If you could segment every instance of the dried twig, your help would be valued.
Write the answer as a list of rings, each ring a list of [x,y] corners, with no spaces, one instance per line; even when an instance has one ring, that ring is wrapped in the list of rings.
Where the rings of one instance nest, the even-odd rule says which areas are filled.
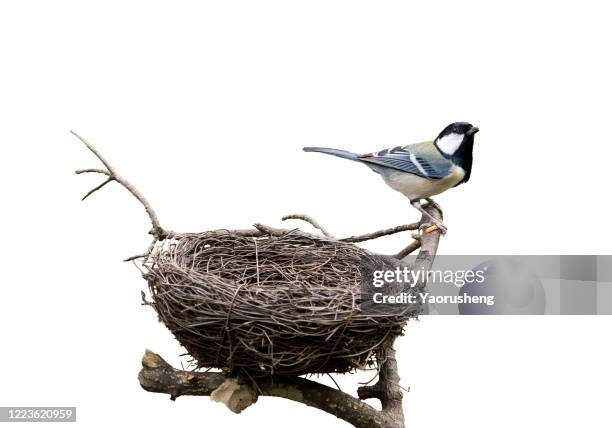
[[[83,200],[107,184],[112,181],[116,181],[129,191],[144,207],[150,219],[152,225],[151,234],[162,240],[169,232],[165,231],[160,225],[159,221],[155,212],[150,204],[142,194],[128,181],[117,173],[115,169],[110,164],[92,145],[74,131],[69,131],[76,137],[99,159],[101,163],[105,166],[106,170],[93,168],[75,170],[75,174],[90,173],[97,173],[105,175],[109,178],[106,181],[89,191],[83,198]]]
[[[416,240],[414,240],[407,246],[399,252],[394,256],[395,258],[402,259],[406,257],[412,253],[419,248],[420,248],[421,244],[420,239]]]
[[[255,223],[253,226],[264,235],[277,236],[281,236],[291,231],[289,231],[289,230],[276,228],[259,223]]]
[[[419,223],[411,223],[377,231],[361,235],[353,236],[339,239],[339,241],[354,243],[380,238],[381,237],[406,231],[415,230],[419,228]],[[283,221],[294,219],[302,220],[310,224],[321,232],[325,237],[333,238],[333,235],[326,230],[322,225],[311,216],[304,214],[291,214],[282,217]]]
[[[107,184],[115,180],[111,177],[108,178],[108,179],[103,182],[99,185],[89,191],[81,200],[83,201],[88,197],[95,192],[99,190]]]
[[[357,427],[370,428],[380,428],[400,425],[389,425],[391,418],[378,411],[368,404],[355,397],[325,385],[303,378],[270,377],[263,380],[258,381],[256,390],[259,395],[278,397],[300,402],[327,412],[345,420]],[[158,355],[147,350],[142,359],[142,368],[138,377],[142,388],[148,391],[169,394],[172,400],[183,395],[210,396],[228,380],[222,373],[209,372],[207,373],[186,371],[175,369]]]
[[[301,214],[291,214],[282,217],[282,222],[287,220],[292,219],[302,220],[310,224],[315,228],[319,230],[324,236],[332,238],[334,236],[328,232],[322,225],[309,215]]]
[[[340,241],[354,243],[375,239],[380,237],[389,235],[394,234],[405,231],[409,231],[418,229],[420,223],[411,223],[390,228],[362,235],[354,236],[349,237],[340,239]]]

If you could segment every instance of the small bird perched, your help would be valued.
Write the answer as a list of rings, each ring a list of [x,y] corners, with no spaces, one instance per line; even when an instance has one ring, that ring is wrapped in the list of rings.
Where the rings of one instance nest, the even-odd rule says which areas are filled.
[[[317,147],[306,147],[302,149],[307,152],[320,152],[363,163],[382,176],[383,180],[392,188],[408,197],[412,205],[423,214],[430,218],[433,224],[425,224],[420,227],[425,228],[435,224],[443,235],[448,230],[444,225],[425,211],[421,204],[421,199],[425,199],[430,203],[438,207],[431,197],[468,181],[471,175],[474,138],[479,129],[469,123],[463,122],[456,122],[447,126],[438,136],[435,140],[404,146],[400,146],[372,153],[360,155],[346,151],[337,149]]]

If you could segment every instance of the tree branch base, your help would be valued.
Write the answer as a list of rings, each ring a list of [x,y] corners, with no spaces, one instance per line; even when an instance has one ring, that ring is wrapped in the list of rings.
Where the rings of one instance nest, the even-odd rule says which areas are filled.
[[[360,399],[320,383],[299,377],[271,377],[258,381],[257,385],[227,376],[219,372],[192,372],[175,369],[156,353],[146,350],[142,360],[142,368],[138,376],[141,387],[150,392],[169,394],[172,401],[181,395],[210,396],[213,400],[224,403],[233,413],[239,413],[256,402],[259,396],[279,397],[302,403],[334,415],[360,428],[404,428],[403,415],[401,411],[401,390],[398,394],[374,396],[370,398],[380,398],[383,405],[383,411],[377,410]],[[399,392],[399,385],[390,385],[391,390],[397,387]]]

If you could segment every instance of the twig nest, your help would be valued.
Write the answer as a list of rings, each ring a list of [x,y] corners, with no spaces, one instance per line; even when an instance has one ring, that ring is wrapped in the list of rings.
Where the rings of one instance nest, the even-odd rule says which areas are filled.
[[[381,263],[380,258],[352,244],[306,234],[297,230],[279,234],[267,234],[256,231],[252,234],[220,230],[194,234],[183,234],[159,243],[146,264],[148,271],[146,275],[153,300],[152,304],[161,319],[193,358],[199,367],[219,368],[232,373],[244,372],[253,377],[273,375],[300,375],[310,373],[347,372],[375,361],[376,355],[385,341],[401,334],[407,315],[375,316],[362,313],[360,308],[362,283],[369,269]]]

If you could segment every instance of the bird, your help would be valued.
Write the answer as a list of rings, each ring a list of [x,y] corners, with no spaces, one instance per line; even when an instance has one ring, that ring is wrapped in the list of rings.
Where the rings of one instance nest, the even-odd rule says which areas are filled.
[[[344,150],[321,147],[303,147],[305,152],[319,152],[362,163],[381,176],[387,185],[406,196],[410,200],[410,204],[430,220],[421,225],[421,229],[428,229],[435,225],[442,234],[446,234],[447,230],[446,226],[427,212],[421,203],[423,199],[441,211],[439,206],[432,197],[452,188],[468,182],[471,176],[473,157],[474,136],[480,129],[467,122],[454,122],[444,128],[434,140],[403,146],[399,146],[361,155]]]

